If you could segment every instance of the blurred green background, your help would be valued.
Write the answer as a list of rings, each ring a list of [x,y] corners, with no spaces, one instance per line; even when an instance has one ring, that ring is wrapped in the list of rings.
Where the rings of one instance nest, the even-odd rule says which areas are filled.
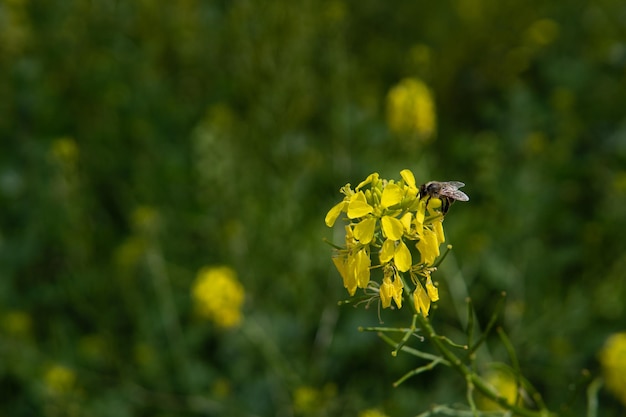
[[[341,240],[323,222],[326,211],[342,198],[337,189],[346,183],[357,184],[374,170],[386,178],[398,178],[401,168],[414,170],[418,183],[434,180],[464,180],[471,202],[454,204],[445,222],[447,239],[455,249],[436,274],[442,296],[431,318],[440,332],[463,341],[464,296],[471,296],[484,326],[501,291],[509,294],[502,323],[516,348],[524,374],[538,387],[551,409],[567,415],[584,415],[583,368],[598,376],[597,353],[608,335],[626,328],[626,2],[615,0],[553,2],[480,0],[392,3],[370,0],[218,1],[1,0],[0,17],[0,416],[352,416],[373,407],[391,416],[417,415],[435,403],[464,402],[463,383],[449,369],[423,374],[394,389],[390,385],[405,372],[423,364],[410,357],[391,358],[390,349],[373,334],[357,332],[357,326],[378,324],[377,311],[336,305],[347,296],[323,238]],[[191,289],[200,267],[230,265],[246,290],[241,326],[225,330],[195,314]],[[437,133],[431,137],[393,132],[387,124],[387,93],[407,77],[423,80],[433,94]],[[600,392],[601,415],[622,416],[625,409],[609,393]],[[407,309],[382,313],[387,325],[407,325],[411,315]],[[486,355],[506,362],[507,354],[495,338]]]

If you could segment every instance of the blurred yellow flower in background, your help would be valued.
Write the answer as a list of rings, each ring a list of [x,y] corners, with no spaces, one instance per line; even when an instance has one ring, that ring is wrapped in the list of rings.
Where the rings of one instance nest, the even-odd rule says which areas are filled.
[[[327,410],[331,405],[333,400],[337,395],[337,388],[334,384],[330,383],[320,388],[304,385],[296,387],[293,393],[293,408],[297,415],[327,415]]]
[[[229,328],[238,326],[242,319],[241,309],[244,299],[244,288],[237,279],[236,272],[231,268],[227,266],[220,266],[216,267],[206,267],[201,269],[198,274],[192,288],[192,294],[195,304],[196,312],[200,317],[211,320],[219,326],[223,328]]]
[[[26,337],[30,335],[32,330],[32,319],[29,314],[21,311],[9,311],[0,318],[0,324],[2,331],[14,338]]]
[[[77,145],[74,139],[69,137],[62,137],[54,141],[51,146],[51,153],[55,160],[64,165],[71,167],[77,162],[79,155],[79,150]]]
[[[517,398],[518,404],[522,401],[518,393],[518,388],[517,383],[513,375],[509,372],[502,370],[493,370],[486,375],[485,379],[490,386],[497,392],[500,397],[504,397],[509,404],[514,404]],[[504,408],[495,402],[488,398],[480,395],[477,402],[481,410],[488,411],[493,411],[504,410]]]
[[[389,128],[393,133],[401,135],[415,135],[423,141],[428,141],[433,138],[436,130],[436,112],[434,100],[431,91],[424,82],[416,78],[406,78],[392,88],[387,95],[387,121]]]
[[[610,391],[626,406],[626,332],[620,332],[612,335],[608,338],[599,354],[599,359],[601,364],[606,387]]]
[[[358,415],[358,417],[387,417],[387,415],[377,409],[368,409],[361,411]]]
[[[75,387],[76,379],[75,373],[70,369],[62,365],[56,364],[49,366],[43,377],[43,381],[47,391],[52,397],[62,397],[72,393]]]

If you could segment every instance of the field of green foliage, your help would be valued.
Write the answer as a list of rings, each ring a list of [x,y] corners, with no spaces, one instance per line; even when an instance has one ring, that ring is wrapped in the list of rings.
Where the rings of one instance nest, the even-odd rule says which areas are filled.
[[[481,346],[475,372],[488,377],[500,395],[534,411],[537,397],[526,398],[518,377],[494,376],[492,362],[516,368],[540,395],[547,409],[559,416],[623,416],[626,410],[626,4],[621,0],[559,2],[478,0],[388,2],[373,0],[218,0],[210,1],[0,0],[0,417],[349,416],[372,417],[503,415],[495,404],[477,397],[474,412],[463,381],[452,369],[439,366],[394,385],[404,374],[429,362],[394,350],[374,333],[359,331],[360,326],[406,327],[412,323],[410,306],[383,309],[376,297],[368,303],[340,303],[351,298],[332,259],[333,245],[344,245],[344,221],[327,228],[324,216],[345,197],[339,190],[348,183],[354,188],[371,173],[399,181],[402,169],[412,170],[417,186],[432,180],[464,182],[470,201],[455,203],[445,217],[445,242],[453,247],[432,277],[440,296],[427,317],[438,333],[461,345],[467,341],[467,298],[471,297],[477,337],[495,319]],[[413,337],[410,347],[433,353],[431,344]]]

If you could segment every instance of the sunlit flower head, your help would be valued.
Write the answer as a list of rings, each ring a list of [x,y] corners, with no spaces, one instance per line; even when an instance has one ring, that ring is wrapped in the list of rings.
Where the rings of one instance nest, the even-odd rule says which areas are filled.
[[[381,179],[378,173],[371,174],[354,189],[348,183],[340,189],[345,198],[330,209],[325,218],[326,225],[332,228],[339,218],[346,223],[343,246],[337,247],[333,256],[333,261],[343,280],[344,285],[350,295],[355,295],[357,289],[371,290],[368,294],[376,294],[383,308],[392,307],[392,302],[400,309],[406,291],[413,295],[413,303],[417,312],[427,316],[431,303],[438,300],[438,292],[430,277],[436,260],[440,254],[439,247],[445,239],[442,223],[443,213],[430,205],[426,210],[427,196],[420,196],[413,173],[406,169],[401,171],[399,180]]]
[[[602,368],[606,388],[610,391],[626,406],[626,332],[612,334],[606,341],[604,346],[599,354],[599,358]]]
[[[231,268],[226,266],[219,266],[217,267],[205,267],[200,270],[192,287],[192,295],[198,316],[212,321],[222,328],[229,328],[238,326],[242,319],[242,315],[241,310],[244,299],[244,289],[237,279],[235,271]]]

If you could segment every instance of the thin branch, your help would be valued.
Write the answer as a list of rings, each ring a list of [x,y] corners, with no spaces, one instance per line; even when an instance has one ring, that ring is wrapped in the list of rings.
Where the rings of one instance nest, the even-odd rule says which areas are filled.
[[[410,371],[403,376],[395,382],[393,384],[394,388],[398,386],[411,377],[427,371],[429,371],[439,364],[445,361],[442,357],[438,357],[428,364],[414,369]]]

